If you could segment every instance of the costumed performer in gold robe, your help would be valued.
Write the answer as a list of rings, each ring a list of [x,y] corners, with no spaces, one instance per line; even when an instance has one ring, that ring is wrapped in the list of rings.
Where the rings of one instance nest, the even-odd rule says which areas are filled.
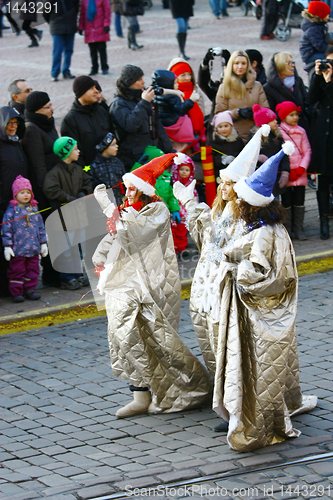
[[[130,387],[134,397],[133,401],[117,411],[115,416],[122,418],[145,413],[174,412],[204,406],[211,402],[212,380],[207,370],[185,345],[178,335],[180,311],[180,282],[170,223],[170,213],[164,202],[155,196],[155,180],[170,166],[175,155],[169,154],[157,158],[123,177],[126,188],[126,200],[119,213],[108,197],[104,185],[96,186],[94,194],[108,219],[110,232],[99,244],[93,257],[94,266],[105,266],[100,273],[99,291],[104,294],[108,321],[108,337],[113,374],[130,381]]]
[[[280,442],[289,437],[298,437],[301,433],[292,426],[291,416],[312,409],[316,404],[316,396],[301,396],[295,322],[296,318],[298,278],[294,250],[288,234],[282,223],[284,219],[284,209],[274,198],[272,192],[280,161],[284,154],[282,150],[269,159],[247,179],[242,179],[233,187],[239,198],[239,210],[244,223],[243,233],[224,249],[226,260],[220,263],[220,275],[222,291],[221,303],[224,319],[220,319],[218,344],[219,360],[216,366],[213,406],[216,412],[229,422],[227,439],[231,448],[238,451],[248,451]],[[294,147],[290,142],[283,145],[284,150],[290,154]]]

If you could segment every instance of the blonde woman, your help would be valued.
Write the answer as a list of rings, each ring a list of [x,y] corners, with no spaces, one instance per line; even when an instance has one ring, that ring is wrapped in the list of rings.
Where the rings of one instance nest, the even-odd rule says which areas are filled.
[[[267,99],[261,83],[256,81],[256,73],[251,67],[248,55],[243,51],[236,51],[232,53],[225,70],[223,83],[219,87],[216,98],[215,114],[228,110],[230,111],[236,129],[243,140],[247,140],[250,128],[254,125],[252,107],[254,104],[258,104],[262,107],[269,107]]]

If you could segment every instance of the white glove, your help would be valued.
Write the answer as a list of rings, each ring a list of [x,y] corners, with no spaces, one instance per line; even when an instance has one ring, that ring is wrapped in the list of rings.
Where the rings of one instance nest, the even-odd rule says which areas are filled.
[[[196,182],[195,178],[190,184],[186,187],[178,181],[173,185],[173,191],[174,195],[180,202],[183,206],[187,202],[194,199],[194,190]]]
[[[46,257],[48,254],[48,247],[46,243],[42,244],[41,243],[41,248],[40,253],[42,257]]]
[[[194,90],[191,95],[190,98],[190,100],[194,101],[192,102],[197,102],[200,98],[200,94],[196,91]]]
[[[4,247],[4,256],[7,261],[11,261],[9,260],[13,257],[15,257],[15,255],[11,247]]]
[[[106,186],[103,184],[97,185],[94,191],[94,195],[97,201],[102,209],[104,214],[108,217],[112,217],[115,207],[115,206],[110,200],[106,191]]]

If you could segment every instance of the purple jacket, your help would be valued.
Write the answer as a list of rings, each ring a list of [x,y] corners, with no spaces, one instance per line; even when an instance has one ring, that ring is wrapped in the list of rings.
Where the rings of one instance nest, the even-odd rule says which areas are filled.
[[[111,19],[111,11],[110,4],[109,0],[95,0],[96,4],[97,12],[92,22],[88,21],[87,14],[88,0],[82,0],[81,4],[79,25],[78,28],[79,30],[83,30],[85,34],[85,43],[89,43],[100,42],[105,41],[106,42],[110,40],[109,32],[105,34],[104,27],[110,27]]]
[[[5,248],[7,246],[12,248],[16,257],[30,257],[40,254],[41,244],[48,242],[43,221],[40,213],[36,213],[38,209],[33,206],[30,212],[27,208],[21,208],[17,205],[9,204],[3,218],[1,229],[2,243]]]

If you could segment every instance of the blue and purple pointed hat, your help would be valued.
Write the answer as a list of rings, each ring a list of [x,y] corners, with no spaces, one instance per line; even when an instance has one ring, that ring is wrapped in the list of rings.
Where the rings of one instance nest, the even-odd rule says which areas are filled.
[[[275,182],[277,177],[279,164],[284,155],[284,154],[291,155],[295,149],[293,145],[289,140],[282,145],[282,149],[276,154],[269,158],[254,172],[247,178],[243,178],[235,184],[234,189],[238,196],[253,206],[266,206],[274,200],[274,196],[272,193]]]

